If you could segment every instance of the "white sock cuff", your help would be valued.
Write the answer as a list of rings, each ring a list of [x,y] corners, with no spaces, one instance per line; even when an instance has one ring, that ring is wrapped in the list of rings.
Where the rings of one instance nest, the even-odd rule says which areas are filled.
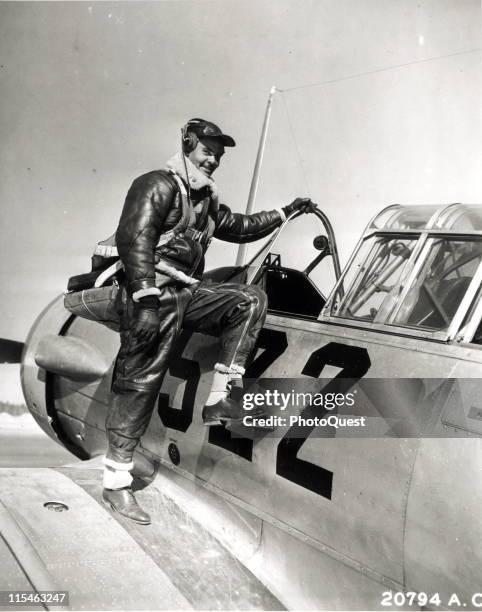
[[[234,364],[233,365],[232,363],[231,368],[235,374],[238,374],[242,376],[245,374],[245,368],[241,366]]]
[[[103,473],[103,487],[107,489],[115,490],[120,489],[131,486],[133,481],[132,476],[130,472],[126,471],[115,470],[111,468],[106,466]]]
[[[221,373],[226,374],[231,374],[235,372],[229,367],[221,363],[216,363],[214,366],[214,370]]]
[[[126,463],[117,462],[113,460],[106,457],[103,457],[103,464],[106,466],[111,468],[115,470],[124,471],[130,471],[133,469],[134,465],[133,461]]]
[[[245,371],[245,369],[241,366],[239,366],[235,364],[231,364],[231,366],[227,366],[223,364],[219,363],[215,363],[214,370],[221,373],[226,374],[237,374],[244,375]]]

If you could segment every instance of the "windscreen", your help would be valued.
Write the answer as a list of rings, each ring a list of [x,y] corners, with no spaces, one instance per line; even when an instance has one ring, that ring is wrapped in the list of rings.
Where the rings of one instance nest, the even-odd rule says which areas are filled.
[[[400,280],[409,261],[417,238],[377,236],[365,241],[351,265],[343,284],[348,289],[344,297],[338,296],[332,314],[343,317],[360,319],[371,322],[385,320],[389,311],[391,311],[397,299]]]
[[[422,248],[414,249],[420,237],[399,237],[391,235],[375,235],[364,241],[345,276],[344,285],[347,291],[343,297],[340,290],[331,301],[331,315],[381,324],[393,325],[430,331],[447,331],[482,260],[482,241],[477,238],[469,239],[457,237],[430,236]]]

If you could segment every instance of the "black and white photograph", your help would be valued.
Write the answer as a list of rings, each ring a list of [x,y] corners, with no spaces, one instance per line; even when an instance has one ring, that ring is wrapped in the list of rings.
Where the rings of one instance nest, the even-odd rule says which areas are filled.
[[[0,1],[0,313],[0,610],[295,610],[352,611],[409,610],[482,611],[482,10],[480,0],[254,0]]]

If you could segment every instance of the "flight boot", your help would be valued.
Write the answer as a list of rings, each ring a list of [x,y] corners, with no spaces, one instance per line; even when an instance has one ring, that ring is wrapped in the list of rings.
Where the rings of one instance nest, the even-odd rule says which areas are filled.
[[[265,418],[268,416],[261,408],[257,408],[248,412],[244,410],[240,403],[235,401],[228,396],[211,405],[205,405],[202,412],[203,425],[208,426],[235,423],[242,424],[244,417],[248,415],[257,418]],[[274,427],[263,425],[265,426],[257,425],[250,426],[268,431],[273,431]]]
[[[151,523],[151,519],[148,513],[143,510],[139,505],[130,486],[119,489],[103,489],[103,500],[106,505],[110,506],[111,509],[139,524],[147,525]]]
[[[214,425],[219,425],[223,423],[228,423],[234,421],[242,421],[242,420],[246,413],[241,406],[230,398],[226,397],[211,405],[205,405],[202,412],[203,424],[207,426]]]

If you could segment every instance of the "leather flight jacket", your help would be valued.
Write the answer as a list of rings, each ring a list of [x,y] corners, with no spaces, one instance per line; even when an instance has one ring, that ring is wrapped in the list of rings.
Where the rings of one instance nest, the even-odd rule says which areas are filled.
[[[204,268],[204,255],[212,237],[235,243],[246,243],[265,237],[281,224],[282,218],[278,210],[264,211],[249,215],[234,213],[224,204],[219,205],[207,186],[197,191],[191,190],[190,198],[184,198],[179,187],[180,177],[167,170],[155,170],[136,178],[127,194],[116,234],[117,249],[124,267],[127,291],[135,301],[146,295],[157,295],[159,287],[173,281],[165,270],[174,268],[181,275],[175,279],[189,285],[189,279],[200,279]],[[161,236],[172,230],[178,229],[184,222],[185,226],[166,243],[162,244]]]

